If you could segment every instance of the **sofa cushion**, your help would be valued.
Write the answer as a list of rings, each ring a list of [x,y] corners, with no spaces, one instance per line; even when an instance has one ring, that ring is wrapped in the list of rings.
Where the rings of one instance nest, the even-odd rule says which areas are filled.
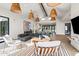
[[[74,37],[72,36],[79,38],[79,35],[78,34],[74,34],[70,36]]]
[[[71,43],[71,45],[79,51],[79,42],[77,41],[72,40]]]
[[[45,35],[42,36],[46,38],[45,39],[51,40],[49,36]]]
[[[71,39],[72,38],[75,40],[79,40],[79,35],[78,34],[75,34],[71,35]]]
[[[25,31],[24,34],[28,34],[32,33],[32,31]]]

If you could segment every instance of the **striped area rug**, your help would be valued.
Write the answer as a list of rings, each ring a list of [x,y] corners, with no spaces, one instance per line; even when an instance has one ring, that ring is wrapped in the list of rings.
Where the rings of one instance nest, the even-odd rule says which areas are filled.
[[[14,53],[9,55],[10,56],[35,56],[34,50],[34,46],[29,46],[31,47],[24,48]],[[55,54],[50,55],[53,56],[70,56],[67,50],[68,49],[65,49],[64,45],[63,47],[63,43],[60,47],[59,51]],[[57,54],[58,52],[59,54],[60,55]]]

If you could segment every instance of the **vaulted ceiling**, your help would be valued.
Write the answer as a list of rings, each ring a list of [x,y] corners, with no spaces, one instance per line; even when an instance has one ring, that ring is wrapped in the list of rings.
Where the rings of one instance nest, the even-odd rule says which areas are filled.
[[[58,14],[57,18],[61,19],[65,17],[69,17],[68,16],[70,13],[70,4],[68,3],[63,3],[55,7],[51,7],[46,4],[48,3],[43,3],[44,9],[45,7],[46,12],[48,15],[49,16],[51,9],[55,8],[57,10],[57,14]],[[20,3],[20,6],[22,10],[22,18],[26,18],[28,14],[29,10],[31,10],[32,9],[35,14],[35,15],[39,15],[39,17],[45,17],[43,12],[41,8],[39,3]],[[0,10],[2,8],[7,11],[10,11],[11,5],[11,3],[0,3]]]

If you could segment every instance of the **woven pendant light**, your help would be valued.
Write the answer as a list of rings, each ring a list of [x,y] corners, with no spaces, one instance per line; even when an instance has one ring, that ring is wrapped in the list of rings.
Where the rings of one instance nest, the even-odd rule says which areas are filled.
[[[18,3],[12,3],[11,8],[10,10],[15,13],[21,13],[21,11],[20,4]]]
[[[56,9],[53,8],[50,13],[50,16],[52,21],[56,20],[56,18],[57,14]]]
[[[31,9],[28,15],[28,19],[32,19],[30,20],[34,19],[34,15]]]
[[[62,4],[63,3],[47,3],[47,5],[51,7],[55,7]]]

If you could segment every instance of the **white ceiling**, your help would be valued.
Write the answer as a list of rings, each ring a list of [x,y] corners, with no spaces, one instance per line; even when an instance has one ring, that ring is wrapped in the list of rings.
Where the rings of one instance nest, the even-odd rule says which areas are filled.
[[[20,4],[22,11],[22,18],[26,18],[28,14],[29,10],[31,10],[32,9],[35,15],[39,15],[39,17],[44,17],[44,15],[41,8],[40,7],[39,3],[20,3]],[[60,5],[56,7],[55,7],[57,11],[58,17],[59,19],[63,19],[61,18],[64,17],[68,14],[69,14],[70,10],[70,4],[69,3],[65,3]],[[0,8],[2,8],[6,10],[6,11],[10,11],[11,3],[0,3]],[[50,12],[50,11],[53,7],[46,6],[48,5],[45,3],[43,4],[45,8],[47,13],[48,13],[49,16]],[[67,17],[68,17],[68,16],[67,15]]]

